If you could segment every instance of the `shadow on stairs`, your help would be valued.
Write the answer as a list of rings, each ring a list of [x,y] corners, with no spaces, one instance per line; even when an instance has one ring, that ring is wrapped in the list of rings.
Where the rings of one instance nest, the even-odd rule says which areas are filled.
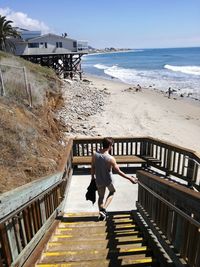
[[[135,266],[143,266],[147,267],[152,266],[157,266],[150,249],[148,247],[139,229],[134,220],[132,212],[109,212],[107,221],[98,221],[97,213],[69,213],[64,216],[46,246],[41,258],[36,265],[38,267],[82,267],[100,267]]]

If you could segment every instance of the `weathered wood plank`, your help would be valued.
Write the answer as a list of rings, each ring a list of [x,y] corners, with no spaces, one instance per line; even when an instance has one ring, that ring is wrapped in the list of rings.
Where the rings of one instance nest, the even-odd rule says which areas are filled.
[[[9,244],[10,252],[11,250],[12,261],[16,259],[18,255],[18,251],[17,244],[15,236],[15,232],[13,222],[12,220],[8,220],[10,221],[6,222],[6,227],[7,233]]]
[[[143,159],[137,156],[125,156],[121,155],[119,156],[115,156],[115,158],[118,164],[124,164],[122,163],[126,164],[130,163],[131,165],[131,163],[136,164],[146,163],[146,160]],[[77,155],[77,157],[73,157],[73,164],[75,165],[79,164],[80,165],[87,164],[85,165],[89,164],[90,166],[92,158],[91,156],[78,157]]]
[[[25,227],[26,238],[28,242],[31,240],[31,230],[30,226],[29,213],[28,215],[29,211],[28,206],[27,208],[23,210],[24,225]]]
[[[45,211],[45,203],[44,196],[41,200],[40,198],[40,206],[41,216],[42,224],[44,224],[47,219]]]
[[[6,266],[10,266],[10,265],[12,261],[11,255],[10,251],[8,238],[5,224],[0,224],[0,238],[2,253],[3,257],[3,261],[5,261]]]
[[[24,248],[26,246],[28,242],[27,243],[27,239],[26,235],[24,222],[23,213],[22,214],[19,219],[21,229],[22,237],[22,244]]]

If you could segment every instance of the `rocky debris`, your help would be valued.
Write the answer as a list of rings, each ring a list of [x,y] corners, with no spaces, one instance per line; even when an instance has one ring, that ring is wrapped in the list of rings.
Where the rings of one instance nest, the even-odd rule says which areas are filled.
[[[71,84],[64,82],[62,90],[63,94],[64,102],[65,102],[64,106],[58,113],[58,118],[65,127],[65,131],[66,135],[84,135],[93,136],[98,135],[95,129],[95,125],[90,125],[89,118],[91,116],[102,112],[106,99],[110,94],[107,88],[100,90],[91,85],[89,81],[73,81]]]

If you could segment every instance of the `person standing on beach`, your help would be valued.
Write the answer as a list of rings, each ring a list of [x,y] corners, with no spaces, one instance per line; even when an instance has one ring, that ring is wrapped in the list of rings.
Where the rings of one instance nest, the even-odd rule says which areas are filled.
[[[131,183],[136,184],[138,179],[132,176],[128,176],[123,172],[120,169],[114,157],[109,154],[110,151],[114,143],[112,138],[104,138],[103,141],[103,147],[100,151],[96,151],[93,155],[92,160],[91,174],[92,180],[95,179],[99,198],[98,197],[99,216],[99,220],[106,220],[107,216],[106,209],[108,207],[112,200],[115,192],[115,188],[113,184],[112,174],[112,170],[113,168],[116,172],[118,174],[122,177],[129,180]],[[106,188],[110,191],[106,199],[105,203],[104,204],[104,200]]]
[[[168,92],[168,97],[170,100],[171,96],[171,95],[173,91],[171,88],[172,87],[169,87]]]

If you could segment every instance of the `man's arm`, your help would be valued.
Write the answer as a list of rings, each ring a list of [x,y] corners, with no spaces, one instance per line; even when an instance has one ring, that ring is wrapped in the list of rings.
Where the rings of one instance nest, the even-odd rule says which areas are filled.
[[[129,180],[131,182],[135,184],[139,181],[138,180],[136,177],[126,175],[123,171],[121,171],[114,157],[111,159],[111,165],[112,167],[117,173],[118,174],[122,177]]]
[[[91,176],[92,180],[95,179],[95,152],[92,157],[91,168]]]

